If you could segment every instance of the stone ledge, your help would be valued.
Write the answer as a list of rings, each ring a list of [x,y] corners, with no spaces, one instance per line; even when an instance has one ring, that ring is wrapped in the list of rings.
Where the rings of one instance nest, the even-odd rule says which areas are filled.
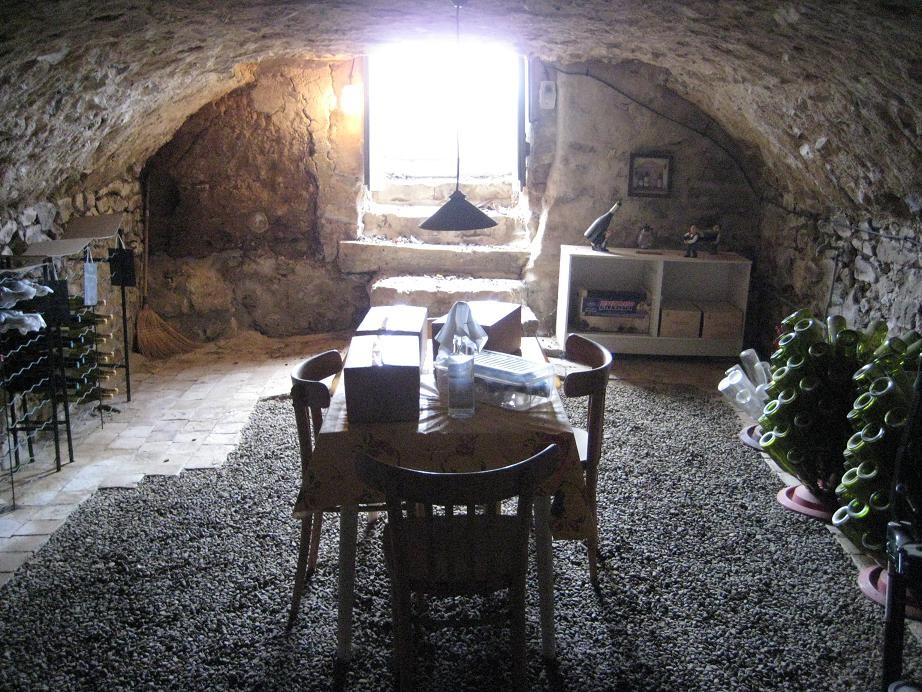
[[[435,245],[423,243],[398,243],[379,241],[358,240],[340,242],[338,264],[343,273],[385,273],[392,274],[409,273],[432,274],[445,272],[499,279],[519,279],[529,258],[528,250],[496,246],[464,245]]]

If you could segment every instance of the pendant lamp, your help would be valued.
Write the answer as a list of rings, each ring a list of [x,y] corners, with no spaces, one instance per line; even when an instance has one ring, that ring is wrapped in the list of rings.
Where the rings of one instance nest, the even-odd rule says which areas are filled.
[[[496,222],[473,204],[467,200],[465,196],[460,190],[460,139],[459,128],[456,124],[456,188],[447,201],[439,210],[425,221],[419,225],[420,229],[438,231],[462,231],[484,229],[496,226]],[[457,47],[460,56],[460,10],[464,0],[452,0],[456,10],[456,33]]]

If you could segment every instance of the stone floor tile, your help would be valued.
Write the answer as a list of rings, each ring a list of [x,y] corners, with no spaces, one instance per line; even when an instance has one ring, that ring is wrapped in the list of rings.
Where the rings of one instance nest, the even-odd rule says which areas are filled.
[[[91,492],[97,489],[99,484],[99,477],[86,477],[82,478],[78,477],[71,480],[63,489],[66,492],[74,492],[78,493],[83,492]]]
[[[33,520],[46,520],[65,519],[77,508],[77,504],[53,504],[38,508],[33,516]]]
[[[154,429],[154,424],[147,424],[145,425],[133,425],[127,428],[119,437],[147,437]]]
[[[25,551],[23,552],[0,552],[0,573],[13,572],[21,566],[32,556],[32,552]]]
[[[40,519],[30,520],[21,525],[12,535],[40,535],[45,534],[50,535],[66,521],[62,518],[60,519]]]
[[[33,553],[40,549],[48,540],[49,536],[45,535],[29,535],[27,536],[13,536],[9,538],[0,538],[0,552],[28,552]]]
[[[212,432],[215,434],[225,434],[230,433],[235,434],[240,432],[245,425],[246,421],[231,421],[223,420],[215,425]]]
[[[203,441],[203,444],[208,445],[216,445],[233,446],[239,441],[240,435],[239,433],[222,433],[214,432],[207,435]]]
[[[214,420],[190,420],[183,428],[183,432],[210,432],[214,429],[215,422]]]
[[[176,430],[165,430],[154,430],[145,437],[148,442],[171,442],[178,433]]]
[[[109,450],[138,450],[145,443],[145,439],[146,438],[120,435],[110,442],[108,446]]]
[[[0,537],[12,537],[20,527],[24,524],[26,520],[21,513],[17,514],[20,510],[16,510],[6,515],[0,516]]]
[[[100,488],[136,488],[138,484],[144,479],[144,474],[139,472],[137,473],[127,473],[113,474],[102,479],[99,485]]]

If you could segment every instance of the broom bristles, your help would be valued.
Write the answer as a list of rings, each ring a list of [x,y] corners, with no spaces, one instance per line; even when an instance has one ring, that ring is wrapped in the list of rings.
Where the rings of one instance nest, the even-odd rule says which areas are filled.
[[[189,339],[183,335],[165,321],[154,311],[145,305],[138,313],[136,328],[137,343],[138,349],[144,356],[154,359],[164,358],[177,354],[190,352],[200,347],[200,344]]]

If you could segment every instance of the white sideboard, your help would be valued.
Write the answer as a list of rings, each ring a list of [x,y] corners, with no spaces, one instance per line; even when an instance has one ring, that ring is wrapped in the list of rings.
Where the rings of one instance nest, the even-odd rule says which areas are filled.
[[[659,336],[660,312],[664,300],[727,302],[737,307],[742,313],[741,325],[745,325],[751,261],[737,254],[699,252],[696,258],[685,257],[684,252],[677,250],[642,250],[634,248],[611,248],[609,253],[595,251],[588,247],[563,245],[561,249],[557,307],[556,336],[562,348],[567,334],[576,332],[595,340],[616,353],[663,355],[716,356],[737,356],[742,349],[742,326],[734,338],[722,339]],[[579,289],[622,291],[645,291],[649,302],[650,318],[648,332],[638,333],[591,330],[580,326]]]

